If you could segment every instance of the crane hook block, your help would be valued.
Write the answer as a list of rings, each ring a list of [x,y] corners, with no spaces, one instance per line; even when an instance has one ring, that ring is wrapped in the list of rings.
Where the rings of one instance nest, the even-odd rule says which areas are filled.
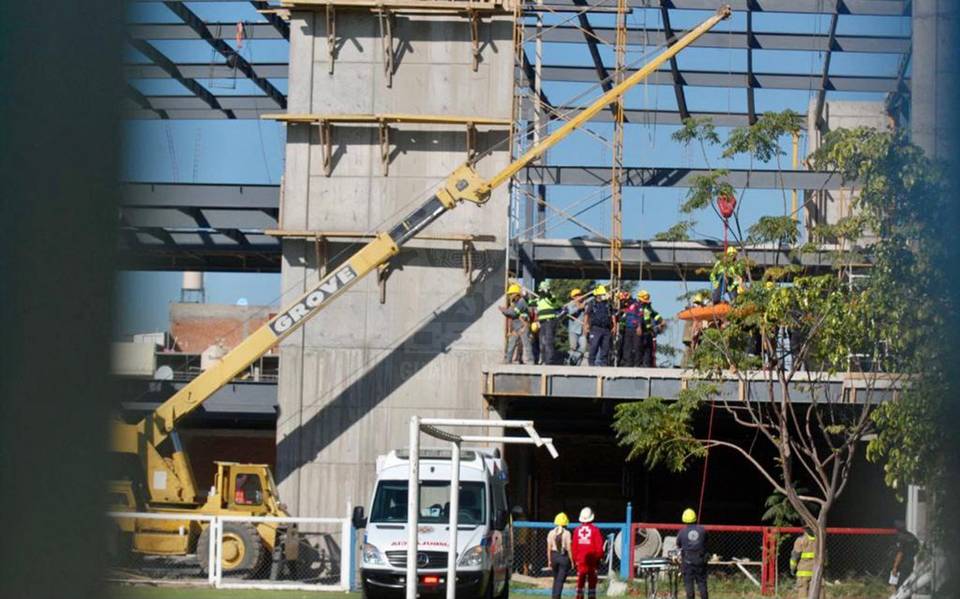
[[[464,201],[482,205],[489,199],[491,191],[490,185],[468,164],[463,164],[454,171],[446,180],[436,194],[437,199],[448,209],[452,209],[460,202]]]

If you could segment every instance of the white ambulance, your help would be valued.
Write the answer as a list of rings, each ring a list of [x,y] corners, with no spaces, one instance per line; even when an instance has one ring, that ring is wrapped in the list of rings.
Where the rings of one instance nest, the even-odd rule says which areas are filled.
[[[513,547],[509,513],[506,500],[507,469],[497,450],[463,448],[461,452],[456,594],[459,598],[504,599],[508,596]],[[364,597],[370,599],[402,599],[405,595],[407,544],[407,502],[409,455],[406,450],[397,450],[377,459],[377,477],[368,517],[360,505],[354,510],[353,523],[356,528],[366,528],[361,549],[361,584]],[[423,449],[420,453],[419,539],[417,556],[419,597],[444,597],[447,577],[451,459],[449,450]]]

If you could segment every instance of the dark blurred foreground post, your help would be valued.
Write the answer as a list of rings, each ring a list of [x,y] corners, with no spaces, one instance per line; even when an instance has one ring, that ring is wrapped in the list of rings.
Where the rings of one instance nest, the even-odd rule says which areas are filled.
[[[0,6],[0,224],[0,341],[3,368],[0,380],[0,597],[32,599],[51,597],[99,598],[103,596],[100,581],[104,541],[102,508],[107,407],[110,401],[107,377],[118,178],[116,113],[119,106],[122,2],[49,0],[42,2],[2,2]]]

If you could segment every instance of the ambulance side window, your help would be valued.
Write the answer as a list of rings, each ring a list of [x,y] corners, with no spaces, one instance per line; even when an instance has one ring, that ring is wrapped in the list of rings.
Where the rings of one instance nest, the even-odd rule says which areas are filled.
[[[496,528],[497,524],[505,523],[507,519],[507,510],[505,494],[505,489],[503,483],[499,481],[496,481],[491,484],[491,491],[493,507],[492,512],[492,518],[491,522]],[[502,526],[497,529],[503,530]]]

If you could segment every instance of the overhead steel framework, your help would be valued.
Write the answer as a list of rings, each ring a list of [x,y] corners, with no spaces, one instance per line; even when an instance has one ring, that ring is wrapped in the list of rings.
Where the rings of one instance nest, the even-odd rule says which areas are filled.
[[[574,273],[577,259],[587,265],[578,272],[600,273],[593,265],[605,263],[614,276],[619,262],[636,272],[636,262],[665,263],[656,276],[669,277],[665,252],[648,255],[649,245],[622,240],[616,229],[623,216],[614,205],[607,243],[612,252],[582,251],[548,263],[545,247],[548,188],[562,185],[605,188],[618,199],[621,187],[687,187],[705,170],[656,164],[636,166],[622,164],[623,127],[630,124],[676,125],[689,116],[710,118],[717,126],[734,127],[755,122],[764,90],[806,91],[813,99],[813,126],[823,128],[825,106],[833,93],[886,94],[888,109],[896,117],[908,113],[911,36],[901,31],[896,34],[851,33],[840,21],[849,17],[909,17],[911,0],[726,0],[743,17],[727,30],[706,33],[693,47],[743,54],[735,69],[674,60],[650,77],[647,84],[672,90],[672,101],[662,106],[614,105],[596,116],[597,123],[613,123],[613,136],[591,133],[614,157],[605,164],[557,165],[547,161],[522,170],[517,180],[529,205],[512,210],[519,222],[509,250],[518,264],[531,261],[531,268],[520,267],[527,274]],[[126,114],[134,119],[256,119],[286,110],[285,83],[289,65],[274,52],[244,53],[237,47],[238,23],[224,18],[204,23],[198,5],[219,0],[146,2],[164,6],[176,18],[130,24],[126,42],[138,54],[123,67],[128,80]],[[690,17],[684,11],[715,10],[718,0],[549,0],[524,3],[517,56],[517,123],[546,123],[574,116],[581,107],[550,102],[559,84],[608,86],[629,72],[624,55],[672,42]],[[278,186],[220,186],[143,184],[127,186],[129,193],[121,211],[121,237],[126,265],[135,268],[239,270],[279,270],[281,242],[263,232],[277,228]],[[842,187],[837,176],[803,170],[767,171],[733,169],[727,180],[737,188],[821,190]],[[244,41],[278,44],[290,39],[290,25],[283,12],[297,3],[254,0],[248,4],[261,15],[254,21],[241,21]],[[890,55],[900,56],[897,72],[831,72],[837,52],[867,56]],[[758,56],[768,51],[805,53],[819,59],[816,73],[757,66]],[[703,102],[691,101],[691,88],[743,89],[743,100],[726,111],[705,109]],[[764,13],[792,13],[818,17],[818,25],[805,32],[770,30],[770,19],[761,20]],[[203,43],[208,56],[168,53],[169,42]],[[224,79],[249,81],[248,89],[224,89],[213,82]],[[588,63],[576,60],[577,52],[549,50],[573,44],[583,46]],[[669,254],[682,262],[681,271],[697,262],[681,254]],[[180,84],[173,89],[147,83],[164,79]],[[643,28],[637,26],[639,15],[645,15]],[[632,21],[617,17],[630,13]]]

